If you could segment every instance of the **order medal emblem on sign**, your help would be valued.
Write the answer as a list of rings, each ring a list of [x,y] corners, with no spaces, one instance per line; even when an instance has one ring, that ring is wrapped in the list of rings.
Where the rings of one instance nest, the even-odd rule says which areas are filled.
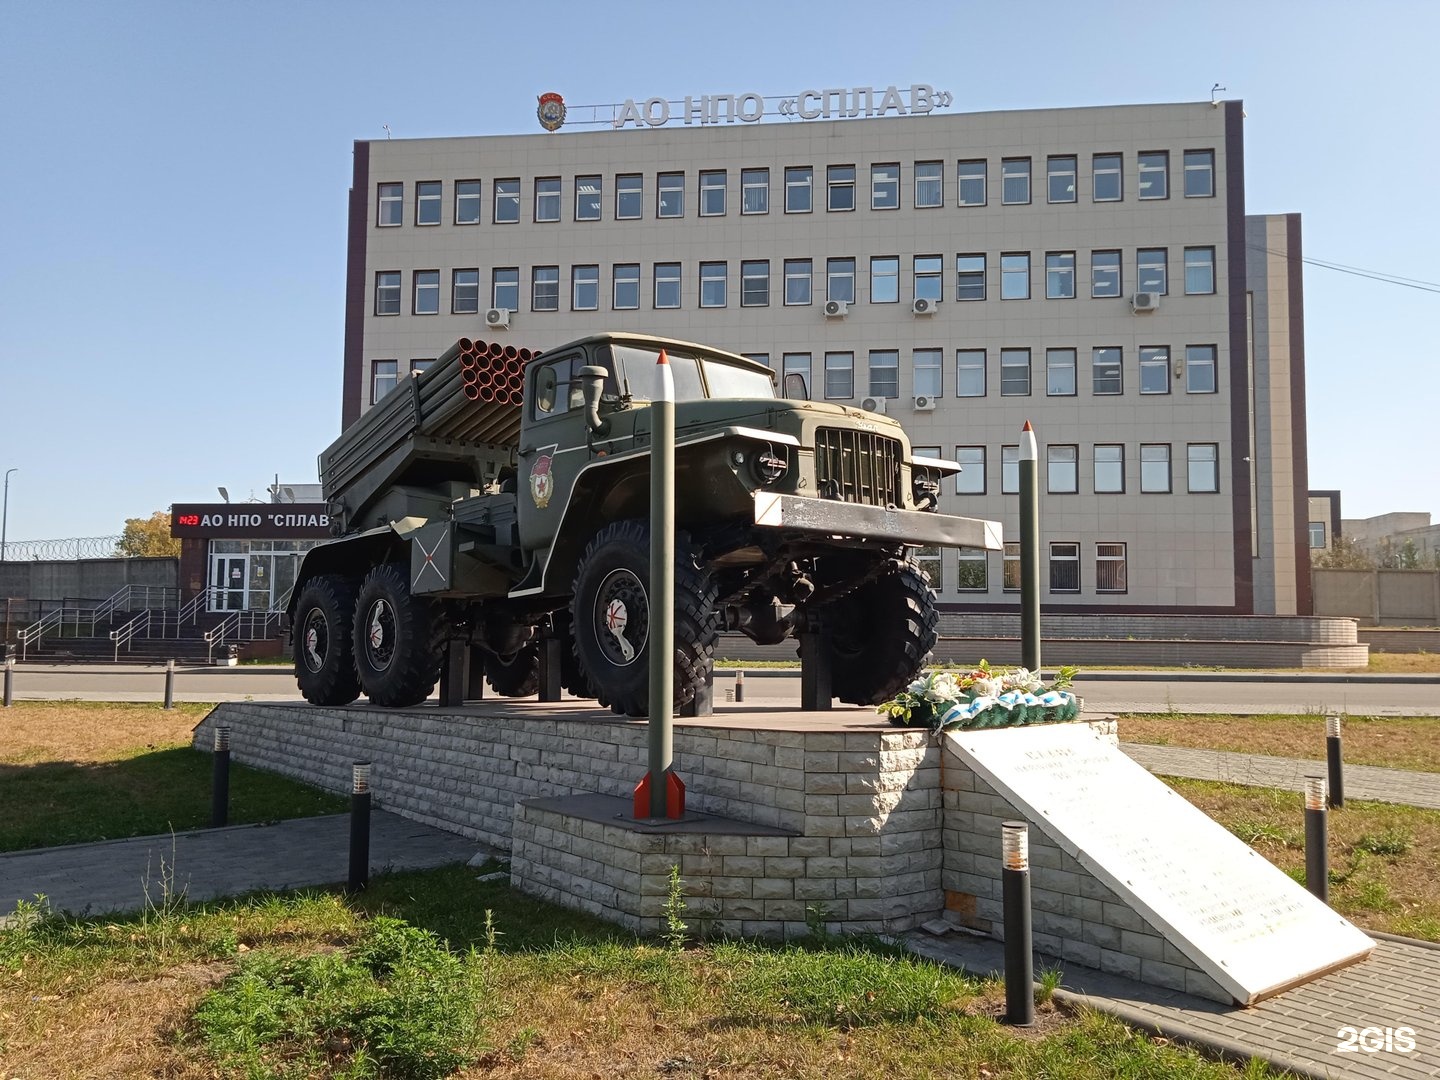
[[[535,506],[540,509],[547,508],[554,490],[554,482],[551,470],[552,462],[551,454],[545,453],[537,457],[531,469],[529,480],[530,489]]]
[[[541,125],[546,131],[553,132],[559,129],[564,123],[566,116],[566,107],[562,96],[552,92],[548,92],[538,97],[537,116]]]

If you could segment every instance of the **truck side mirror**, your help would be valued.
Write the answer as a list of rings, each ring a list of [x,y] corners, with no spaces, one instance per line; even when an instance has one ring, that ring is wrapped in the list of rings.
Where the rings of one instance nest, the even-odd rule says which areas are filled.
[[[609,433],[611,426],[609,419],[599,416],[599,407],[608,373],[607,369],[601,366],[585,366],[580,369],[579,378],[582,387],[587,425],[592,433],[598,437],[603,437]]]
[[[784,375],[783,390],[783,398],[793,400],[809,400],[809,394],[804,375],[800,372],[790,372]]]

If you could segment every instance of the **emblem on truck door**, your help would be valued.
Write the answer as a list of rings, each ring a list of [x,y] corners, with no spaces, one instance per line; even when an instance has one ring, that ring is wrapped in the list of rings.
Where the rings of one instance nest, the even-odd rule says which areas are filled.
[[[540,454],[535,460],[531,468],[529,480],[530,489],[535,506],[540,509],[547,507],[554,492],[554,479],[552,473],[552,453],[545,452]],[[546,450],[554,450],[553,446]]]

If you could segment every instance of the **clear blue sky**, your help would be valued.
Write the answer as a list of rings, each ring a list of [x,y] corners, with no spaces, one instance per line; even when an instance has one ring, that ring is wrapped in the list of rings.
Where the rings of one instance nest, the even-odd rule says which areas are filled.
[[[307,2],[159,3],[0,1],[0,187],[9,211],[0,216],[0,473],[11,467],[10,540],[117,534],[125,520],[182,501],[264,495],[269,482],[314,482],[315,456],[339,431],[347,197],[354,139],[462,135],[534,131],[536,95],[554,89],[573,104],[750,91],[776,96],[814,87],[928,83],[954,93],[956,111],[1203,100],[1217,81],[1246,103],[1247,210],[1302,213],[1306,255],[1415,279],[1439,281],[1440,82],[1435,76],[1440,4],[1330,3],[1084,4],[568,4]],[[1437,335],[1440,295],[1310,267],[1305,272],[1311,487],[1342,489],[1345,516],[1440,508]]]

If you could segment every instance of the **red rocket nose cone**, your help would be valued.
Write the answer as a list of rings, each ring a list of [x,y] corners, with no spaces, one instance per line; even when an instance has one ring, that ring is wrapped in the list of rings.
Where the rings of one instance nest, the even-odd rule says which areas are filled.
[[[656,361],[658,365],[668,365],[668,356],[666,351],[662,348]]]

